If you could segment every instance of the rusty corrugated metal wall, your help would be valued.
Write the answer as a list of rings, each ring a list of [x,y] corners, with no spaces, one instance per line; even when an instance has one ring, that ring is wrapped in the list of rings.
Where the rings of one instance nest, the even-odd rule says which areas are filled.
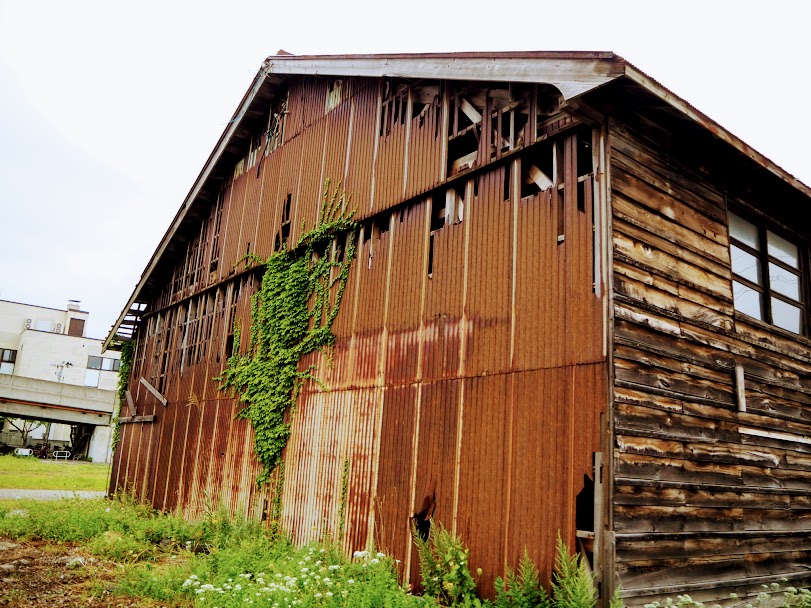
[[[361,224],[357,256],[334,328],[337,339],[332,366],[315,355],[301,365],[316,363],[329,392],[307,385],[292,416],[293,432],[284,457],[282,525],[299,543],[331,534],[352,551],[374,543],[402,560],[403,575],[413,577],[417,567],[409,538],[410,517],[435,498],[434,517],[459,533],[472,550],[472,568],[483,567],[482,589],[489,589],[506,562],[514,566],[525,546],[548,575],[557,530],[573,543],[576,498],[592,470],[592,455],[601,449],[600,417],[608,400],[604,300],[595,222],[599,174],[591,130],[562,115],[544,116],[537,109],[533,90],[505,85],[429,83],[367,79],[289,78],[283,145],[252,144],[234,170],[162,292],[144,317],[131,384],[138,415],[156,415],[154,423],[124,425],[114,464],[112,488],[129,487],[157,507],[200,517],[208,502],[225,504],[232,512],[264,517],[278,486],[256,489],[251,427],[235,417],[238,407],[214,382],[231,348],[235,321],[249,327],[249,299],[260,277],[243,263],[246,253],[267,257],[280,239],[292,243],[315,222],[325,179],[343,183]],[[169,400],[165,407],[138,381],[142,376]],[[469,98],[466,115],[450,101]]]

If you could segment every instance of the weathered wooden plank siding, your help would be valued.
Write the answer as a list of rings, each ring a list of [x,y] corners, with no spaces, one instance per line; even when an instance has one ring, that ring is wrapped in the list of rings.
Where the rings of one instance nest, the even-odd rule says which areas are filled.
[[[800,438],[811,437],[808,340],[765,328],[734,312],[724,191],[694,168],[680,162],[624,124],[613,121],[610,136],[613,231],[614,329],[614,461],[613,522],[616,535],[616,561],[623,592],[630,604],[644,603],[653,597],[686,592],[702,600],[722,599],[732,592],[745,593],[786,576],[795,585],[810,583],[808,533],[811,528],[811,445],[768,433],[788,433]],[[744,366],[747,412],[737,411],[735,364]]]

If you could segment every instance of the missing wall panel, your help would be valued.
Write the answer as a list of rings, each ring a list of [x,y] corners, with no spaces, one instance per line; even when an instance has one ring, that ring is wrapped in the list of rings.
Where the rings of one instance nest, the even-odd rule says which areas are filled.
[[[291,219],[292,193],[288,193],[284,201],[283,200],[280,222],[280,228],[277,234],[274,245],[274,251],[278,251],[289,247],[289,240],[291,228]]]
[[[555,173],[555,146],[553,142],[546,141],[528,151],[521,157],[521,198],[533,196],[553,186]]]

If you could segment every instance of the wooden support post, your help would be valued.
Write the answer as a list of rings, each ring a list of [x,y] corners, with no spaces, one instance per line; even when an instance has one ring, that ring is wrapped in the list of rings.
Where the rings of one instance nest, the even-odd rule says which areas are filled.
[[[131,416],[136,416],[136,408],[130,390],[125,390],[125,396],[128,408]]]
[[[144,378],[140,378],[140,383],[151,393],[166,407],[168,404],[168,400],[154,387]]]

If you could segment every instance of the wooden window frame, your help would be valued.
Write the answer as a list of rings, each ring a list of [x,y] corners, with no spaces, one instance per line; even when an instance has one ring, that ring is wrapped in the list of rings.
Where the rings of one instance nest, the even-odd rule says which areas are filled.
[[[761,302],[762,319],[757,319],[739,309],[734,301],[734,286],[733,290],[733,303],[736,313],[745,315],[795,335],[808,336],[809,331],[808,282],[806,275],[808,266],[808,249],[806,240],[796,234],[791,233],[772,222],[766,217],[738,207],[730,207],[727,211],[750,223],[756,228],[759,250],[744,243],[732,235],[728,214],[727,223],[730,251],[730,267],[733,283],[737,282],[760,294]],[[732,245],[753,256],[756,259],[759,267],[762,285],[759,285],[740,275],[735,273],[732,267]],[[777,325],[774,321],[772,306],[772,297],[800,309],[800,331],[796,332]],[[772,288],[772,280],[769,269],[771,263],[798,277],[799,284],[798,293],[800,298],[796,300]],[[798,267],[794,268],[768,252],[768,231],[797,246]]]

